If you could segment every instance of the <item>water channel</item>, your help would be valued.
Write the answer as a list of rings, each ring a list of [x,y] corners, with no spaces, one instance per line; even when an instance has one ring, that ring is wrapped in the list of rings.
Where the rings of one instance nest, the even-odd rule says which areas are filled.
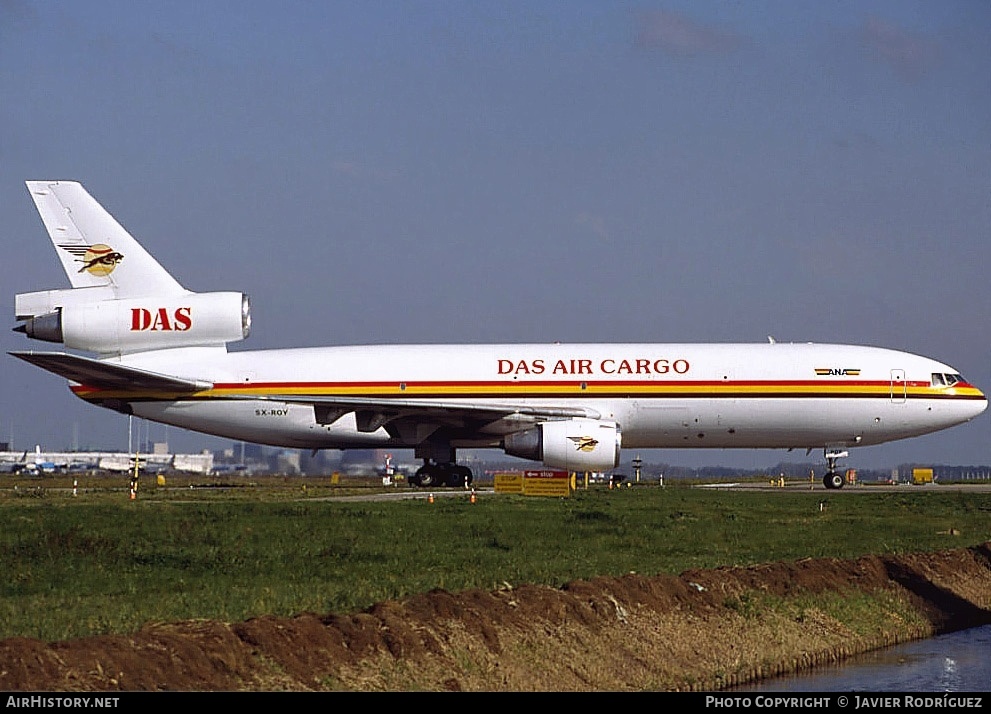
[[[821,667],[810,673],[776,678],[752,685],[737,687],[731,691],[768,692],[991,692],[991,624],[897,646],[851,658],[841,665]]]

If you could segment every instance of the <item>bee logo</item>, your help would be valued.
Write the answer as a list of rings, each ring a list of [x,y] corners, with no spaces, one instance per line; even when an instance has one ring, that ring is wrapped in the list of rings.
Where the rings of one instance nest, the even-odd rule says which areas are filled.
[[[574,436],[568,437],[576,446],[576,450],[584,452],[592,452],[598,444],[598,440],[588,436]]]
[[[76,261],[83,264],[78,273],[87,272],[97,277],[105,277],[111,274],[124,257],[121,253],[115,251],[109,246],[105,244],[95,244],[88,246],[62,245],[58,246],[76,256]]]

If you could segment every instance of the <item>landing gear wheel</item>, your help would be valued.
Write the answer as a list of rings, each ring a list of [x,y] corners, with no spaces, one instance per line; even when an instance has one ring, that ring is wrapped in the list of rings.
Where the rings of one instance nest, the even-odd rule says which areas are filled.
[[[824,486],[828,489],[839,489],[843,487],[844,481],[842,474],[835,471],[830,471],[824,476],[823,480]]]
[[[412,484],[426,488],[443,486],[461,488],[468,488],[473,482],[473,475],[471,469],[467,467],[448,462],[426,463],[415,472],[411,479]]]
[[[467,467],[463,466],[451,465],[448,472],[446,481],[448,486],[459,488],[464,487],[466,488],[472,484],[473,478],[471,470]]]
[[[828,469],[823,479],[824,486],[828,489],[834,490],[842,488],[844,484],[844,479],[842,474],[836,469],[838,459],[848,456],[848,452],[831,450],[827,449],[824,450],[824,455],[827,461]]]
[[[436,466],[432,465],[424,465],[416,471],[413,480],[416,485],[427,488],[437,486],[439,482],[436,471]]]

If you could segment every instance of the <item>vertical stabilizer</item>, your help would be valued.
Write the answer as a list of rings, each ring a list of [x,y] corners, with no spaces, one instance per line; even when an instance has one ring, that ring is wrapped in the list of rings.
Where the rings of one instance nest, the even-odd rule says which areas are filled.
[[[78,183],[65,181],[27,181],[27,186],[73,288],[109,288],[117,299],[152,295],[165,296],[182,294],[187,291]]]
[[[246,294],[231,292],[194,293],[183,288],[78,182],[54,181],[27,181],[27,186],[73,288],[22,293],[15,295],[15,317],[24,322],[13,329],[33,339],[64,344],[67,348],[84,350],[106,356],[185,347],[217,347],[246,338],[250,330],[250,304]]]

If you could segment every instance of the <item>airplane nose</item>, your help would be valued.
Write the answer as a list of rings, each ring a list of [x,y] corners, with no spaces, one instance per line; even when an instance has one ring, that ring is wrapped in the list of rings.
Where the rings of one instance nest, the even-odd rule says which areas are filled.
[[[985,411],[988,406],[988,400],[986,395],[979,389],[972,386],[973,396],[968,402],[970,415],[967,419],[973,419]]]
[[[979,390],[977,390],[980,397],[977,401],[977,409],[974,416],[976,416],[983,412],[987,409],[988,403],[987,397],[984,393]]]

